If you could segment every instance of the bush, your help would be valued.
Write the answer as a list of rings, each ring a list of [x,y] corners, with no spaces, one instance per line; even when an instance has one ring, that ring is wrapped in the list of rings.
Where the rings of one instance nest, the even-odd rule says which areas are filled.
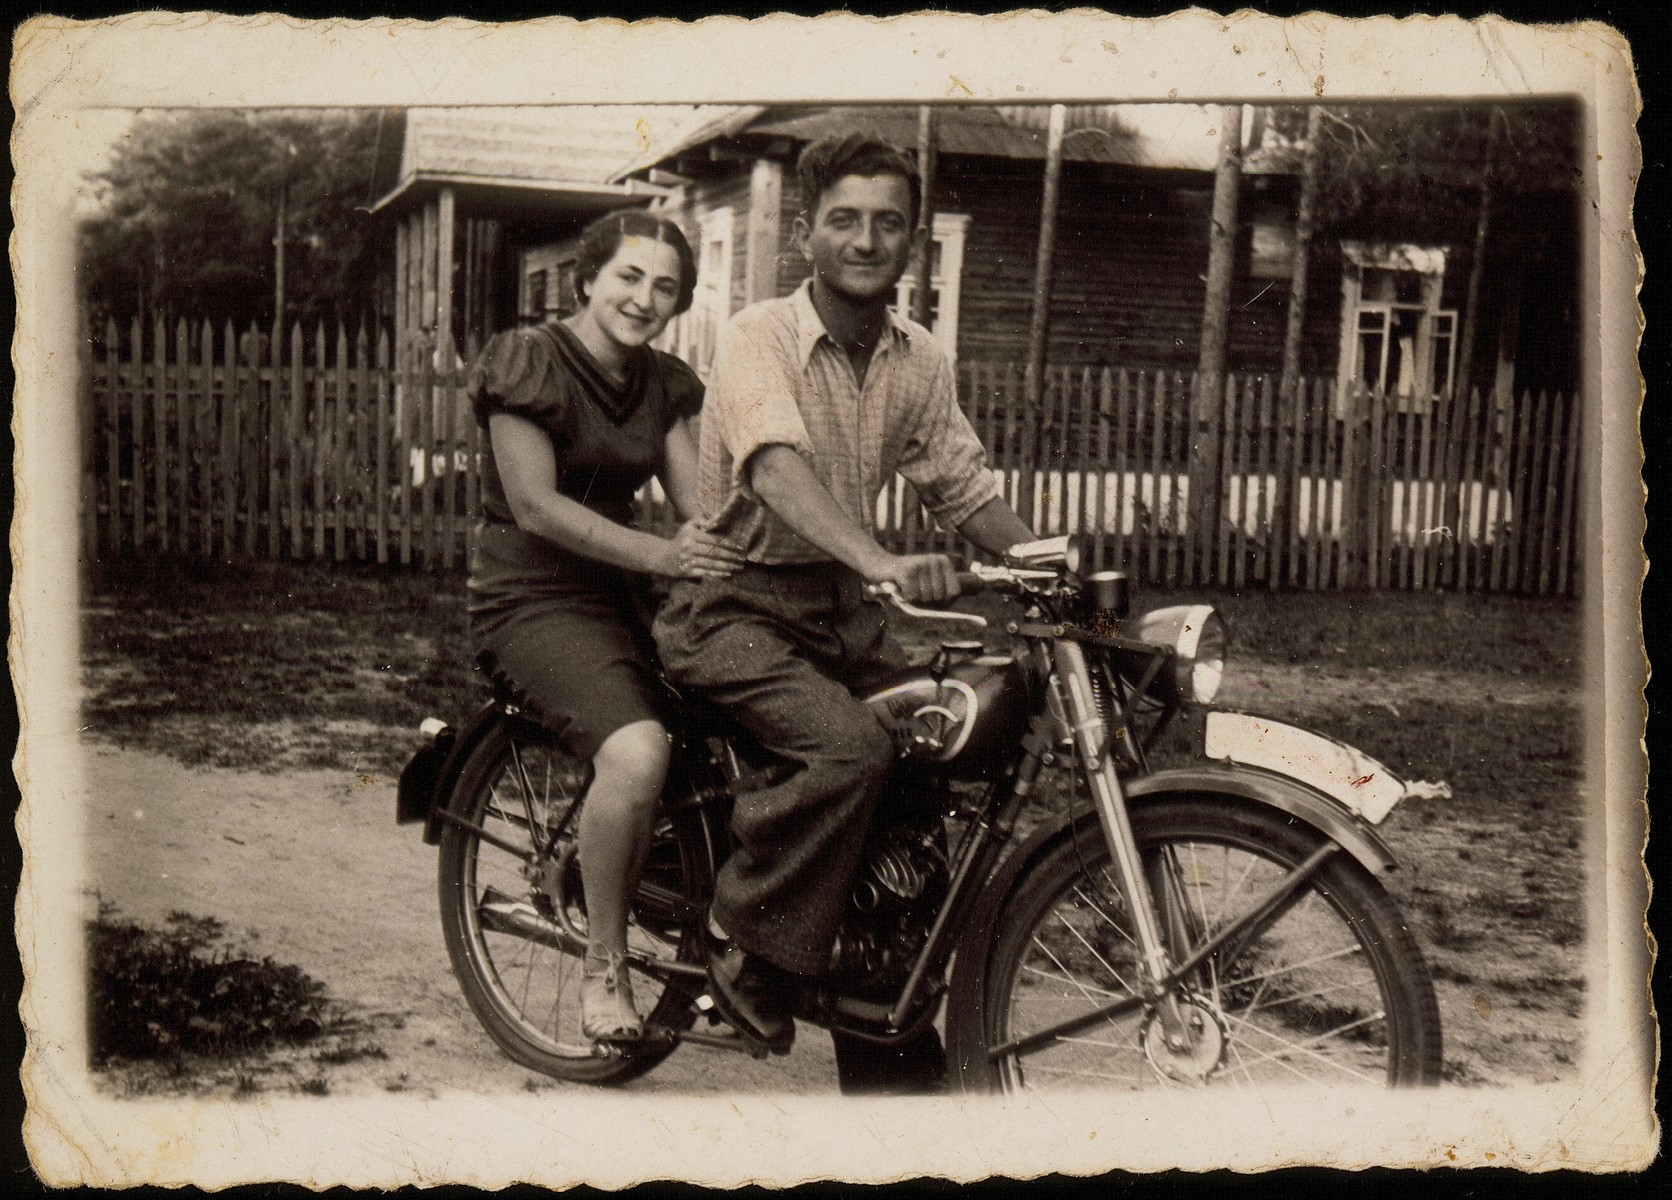
[[[265,1048],[275,1043],[305,1043],[323,1032],[326,1013],[323,986],[298,968],[222,947],[225,926],[217,919],[172,912],[161,930],[118,919],[113,908],[101,901],[97,918],[88,922],[90,945],[90,1040],[92,1064],[102,1066],[114,1059],[176,1059],[183,1054],[228,1055]]]

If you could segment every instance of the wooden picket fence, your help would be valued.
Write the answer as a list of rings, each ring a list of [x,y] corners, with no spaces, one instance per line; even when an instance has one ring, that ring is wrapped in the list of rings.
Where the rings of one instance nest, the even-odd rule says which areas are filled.
[[[387,332],[327,335],[321,325],[309,339],[298,325],[287,335],[247,331],[178,322],[172,340],[161,321],[153,324],[148,345],[136,319],[123,339],[113,321],[94,345],[83,419],[85,539],[105,551],[136,550],[200,555],[373,561],[450,568],[464,561],[470,522],[479,494],[479,435],[464,399],[462,363],[476,351],[394,355]]]
[[[1269,375],[1229,375],[1217,410],[1192,429],[1193,373],[1065,367],[1047,372],[1036,425],[1028,430],[1025,375],[1015,364],[963,363],[959,368],[961,401],[998,472],[1006,499],[1043,534],[1091,533],[1098,565],[1123,569],[1144,583],[1235,587],[1453,589],[1572,595],[1579,589],[1581,398],[1541,392],[1507,403],[1480,392],[1413,403],[1375,391],[1338,398],[1334,379],[1306,379],[1288,404]],[[899,481],[879,517],[906,548],[955,550],[959,540],[938,530]],[[1207,482],[1213,519],[1198,526],[1190,522],[1191,444],[1198,439],[1219,444],[1217,475]]]
[[[960,400],[986,446],[1007,500],[1043,534],[1090,533],[1099,565],[1124,568],[1142,583],[1225,587],[1465,589],[1568,595],[1578,591],[1580,397],[1529,393],[1510,405],[1478,392],[1414,406],[1376,392],[1352,397],[1339,407],[1333,380],[1308,380],[1288,404],[1268,376],[1230,376],[1212,418],[1193,429],[1189,373],[1061,367],[1048,372],[1030,425],[1025,374],[1015,364],[960,363]],[[207,324],[130,322],[125,332],[112,321],[93,342],[83,396],[84,538],[102,554],[136,551],[233,558],[282,557],[455,568],[465,562],[480,488],[481,435],[469,412],[463,366],[476,347],[395,349],[386,333],[221,331]],[[902,479],[879,499],[877,529],[894,549],[959,551],[958,538],[936,528]],[[1211,521],[1190,521],[1190,445],[1197,438],[1218,441],[1219,471],[1209,486]],[[672,519],[657,490],[647,489],[640,519],[664,525]]]

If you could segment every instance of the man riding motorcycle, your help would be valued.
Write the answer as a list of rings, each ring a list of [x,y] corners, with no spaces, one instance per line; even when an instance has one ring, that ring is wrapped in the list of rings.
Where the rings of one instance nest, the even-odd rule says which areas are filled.
[[[793,295],[752,306],[735,315],[719,341],[699,450],[703,525],[743,555],[747,565],[732,578],[676,584],[653,629],[664,665],[674,683],[726,710],[767,749],[795,767],[786,780],[739,797],[731,824],[739,846],[720,873],[710,914],[709,989],[723,1016],[777,1053],[787,1052],[795,1034],[789,1006],[801,980],[826,969],[872,813],[894,755],[890,738],[850,692],[902,662],[877,606],[862,603],[865,584],[892,584],[910,601],[943,601],[958,593],[954,567],[944,555],[893,555],[871,533],[876,496],[898,470],[940,522],[988,552],[999,553],[1034,535],[1001,499],[977,437],[958,406],[953,366],[929,331],[888,309],[913,248],[920,191],[913,166],[900,151],[858,133],[813,142],[799,159],[798,175],[806,208],[795,220],[794,235],[813,277]],[[844,1091],[907,1090],[934,1085],[945,1068],[939,1038],[931,1029],[899,1048],[887,1050],[835,1033],[838,1067]]]

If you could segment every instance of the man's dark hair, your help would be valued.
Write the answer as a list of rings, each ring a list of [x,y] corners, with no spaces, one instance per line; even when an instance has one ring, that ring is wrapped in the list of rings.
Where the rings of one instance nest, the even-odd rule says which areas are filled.
[[[655,240],[674,248],[680,264],[679,294],[674,311],[675,315],[685,312],[692,304],[697,273],[695,256],[680,227],[671,220],[640,209],[629,209],[607,215],[594,221],[581,232],[578,244],[575,279],[576,296],[583,304],[587,303],[590,286],[604,266],[611,260],[627,237],[634,236]]]
[[[810,221],[816,213],[819,201],[825,191],[843,177],[851,175],[868,176],[894,175],[906,180],[910,196],[910,221],[915,226],[921,199],[920,181],[914,164],[902,151],[865,133],[855,131],[845,135],[831,135],[808,144],[799,157],[796,170],[806,216]]]

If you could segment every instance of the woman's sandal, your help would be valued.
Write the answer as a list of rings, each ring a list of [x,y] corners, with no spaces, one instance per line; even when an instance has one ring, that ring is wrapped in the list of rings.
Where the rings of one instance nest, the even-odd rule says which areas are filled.
[[[582,1034],[593,1041],[636,1041],[644,1034],[644,1023],[635,1008],[630,975],[624,954],[614,953],[599,943],[589,945],[584,960],[580,995]]]

